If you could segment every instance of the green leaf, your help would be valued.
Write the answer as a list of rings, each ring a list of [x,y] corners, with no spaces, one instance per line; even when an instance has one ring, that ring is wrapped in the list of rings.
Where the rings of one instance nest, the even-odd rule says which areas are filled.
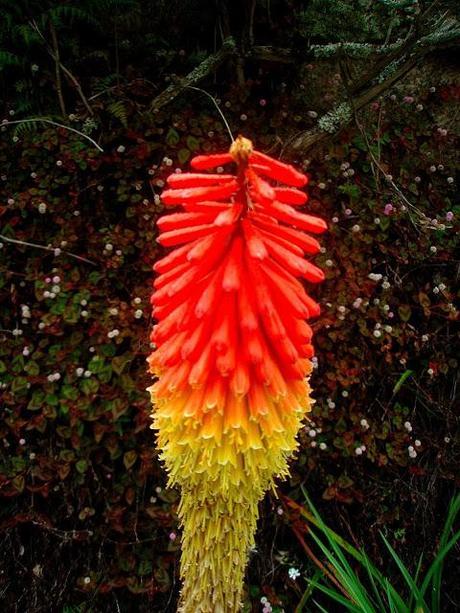
[[[199,140],[195,137],[191,135],[187,137],[186,142],[188,149],[193,152],[197,151],[200,147],[200,145]]]
[[[61,390],[62,396],[66,399],[73,400],[77,400],[79,393],[78,389],[72,385],[66,384],[62,386]]]
[[[32,396],[28,404],[27,409],[33,411],[38,410],[42,405],[45,398],[45,394],[43,390],[35,390],[32,394]]]
[[[395,385],[393,389],[393,394],[395,395],[401,388],[404,383],[410,376],[414,374],[413,370],[408,369],[401,375],[399,379]]]
[[[187,162],[191,155],[190,150],[185,148],[183,148],[178,151],[178,158],[179,162],[183,165]]]
[[[180,139],[180,137],[178,133],[174,128],[170,128],[167,134],[166,139],[166,143],[171,147],[175,146],[179,143]]]
[[[86,460],[82,459],[81,459],[76,462],[75,466],[77,470],[80,474],[84,474],[87,471],[88,467],[88,463]]]
[[[96,356],[91,359],[88,365],[88,370],[90,370],[93,374],[97,374],[101,372],[103,370],[105,363],[104,359],[98,356]]]
[[[5,362],[4,362],[0,360],[0,373],[2,373],[6,372],[7,368],[6,367]]]
[[[407,322],[411,317],[412,311],[410,306],[408,305],[402,305],[398,307],[398,312],[400,317],[402,321]]]
[[[31,360],[25,365],[24,370],[26,372],[31,376],[36,376],[38,375],[40,371],[39,366],[35,361]]]
[[[12,382],[11,389],[13,393],[16,393],[24,390],[27,389],[28,383],[28,382],[27,378],[23,377],[15,377]]]
[[[85,395],[89,395],[94,394],[98,391],[99,387],[99,383],[96,378],[87,378],[82,381],[80,385],[81,389]]]
[[[112,366],[113,370],[117,375],[121,375],[121,374],[129,363],[133,360],[133,355],[128,352],[127,353],[114,357],[112,361]]]
[[[124,454],[123,461],[125,468],[128,470],[133,466],[136,461],[138,456],[136,451],[134,450],[129,450]]]

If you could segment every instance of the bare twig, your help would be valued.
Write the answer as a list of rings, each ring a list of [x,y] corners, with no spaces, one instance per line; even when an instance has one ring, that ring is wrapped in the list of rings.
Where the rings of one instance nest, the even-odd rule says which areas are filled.
[[[4,119],[1,123],[1,126],[6,126],[15,124],[26,123],[41,122],[56,126],[75,133],[92,143],[98,150],[102,152],[104,151],[97,142],[87,135],[76,129],[54,121],[46,118],[28,118],[26,119],[9,121]]]
[[[200,88],[198,88],[194,86],[186,86],[190,89],[200,92],[204,94],[211,99],[222,119],[226,127],[230,137],[231,141],[234,142],[234,138],[232,132],[228,123],[223,113],[214,97],[206,91]]]
[[[94,112],[92,108],[82,90],[80,83],[70,70],[61,62],[59,57],[57,57],[55,52],[50,46],[47,41],[45,37],[38,26],[35,20],[31,20],[29,24],[37,33],[40,36],[47,51],[58,65],[62,71],[68,78],[72,83],[77,91],[83,104],[87,110],[91,115],[94,115]]]
[[[9,243],[40,249],[45,251],[54,252],[55,248],[42,245],[19,240],[8,237],[0,233],[0,240]],[[88,259],[70,252],[60,249],[59,252],[68,255],[68,256],[83,262],[96,266],[96,263]]]
[[[56,86],[59,103],[61,110],[62,116],[65,117],[67,116],[66,108],[62,89],[62,85],[60,63],[60,56],[59,47],[56,30],[54,25],[52,21],[50,21],[50,29],[53,45],[53,55],[55,63]]]

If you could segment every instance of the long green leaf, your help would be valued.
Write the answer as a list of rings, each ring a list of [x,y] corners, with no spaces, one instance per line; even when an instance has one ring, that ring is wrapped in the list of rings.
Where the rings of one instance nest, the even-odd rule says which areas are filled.
[[[301,613],[303,610],[305,605],[313,593],[315,588],[319,581],[323,573],[320,569],[316,569],[312,579],[308,581],[308,586],[304,592],[300,601],[295,610],[295,613]]]
[[[418,587],[411,576],[409,571],[383,534],[380,534],[386,546],[397,565],[411,592],[415,594],[418,603],[423,604],[426,608],[426,604]]]

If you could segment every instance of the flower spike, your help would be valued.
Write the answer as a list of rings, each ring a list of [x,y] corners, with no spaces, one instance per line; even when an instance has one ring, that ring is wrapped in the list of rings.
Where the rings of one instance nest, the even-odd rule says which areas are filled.
[[[249,550],[253,546],[260,498],[274,485],[274,478],[288,475],[288,459],[297,447],[296,436],[311,404],[308,380],[311,370],[312,332],[305,320],[319,314],[319,305],[306,293],[301,278],[316,284],[325,278],[321,270],[304,258],[319,252],[319,243],[307,233],[319,234],[327,230],[323,219],[297,211],[307,200],[307,195],[298,189],[308,184],[307,177],[293,167],[254,150],[251,141],[239,135],[227,153],[197,156],[190,161],[195,172],[170,175],[162,199],[165,206],[180,206],[184,212],[171,213],[158,219],[160,245],[174,249],[155,264],[156,278],[151,302],[157,323],[151,336],[157,347],[148,359],[151,373],[158,379],[150,389],[153,406],[153,427],[157,432],[157,444],[169,475],[169,485],[181,487],[179,517],[183,527],[181,573],[183,582],[179,611],[183,613],[235,613],[240,610],[244,576]],[[223,164],[229,168],[226,174],[218,172]]]

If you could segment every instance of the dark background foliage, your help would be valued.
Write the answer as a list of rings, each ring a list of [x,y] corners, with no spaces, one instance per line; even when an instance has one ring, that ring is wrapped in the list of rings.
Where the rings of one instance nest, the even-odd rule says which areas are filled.
[[[459,90],[455,51],[459,38],[456,2],[331,0],[234,2],[117,0],[3,2],[0,32],[0,79],[3,124],[0,135],[0,388],[0,604],[2,611],[175,611],[179,537],[175,514],[179,494],[165,488],[165,475],[157,459],[150,423],[145,359],[149,352],[151,268],[159,254],[154,220],[161,209],[159,196],[165,177],[198,152],[226,150],[230,142],[225,125],[209,97],[184,85],[199,86],[215,96],[233,132],[251,137],[259,149],[295,163],[310,174],[308,209],[330,221],[317,262],[327,273],[327,281],[313,291],[322,304],[322,316],[315,322],[317,357],[312,383],[316,400],[311,422],[302,432],[290,480],[280,484],[279,496],[268,495],[261,506],[260,528],[247,575],[246,611],[260,611],[263,595],[276,611],[294,611],[314,569],[291,529],[300,523],[291,501],[303,503],[300,485],[304,485],[328,522],[345,537],[366,549],[378,563],[387,564],[379,533],[383,533],[413,569],[422,550],[428,563],[435,550],[449,499],[458,484],[459,457],[457,384],[458,366],[458,206],[456,143]],[[447,571],[443,592],[446,610],[455,610],[460,604],[456,574]],[[81,134],[45,123],[44,119],[69,126]],[[300,569],[300,578],[291,579],[289,568]],[[43,122],[14,122],[39,117]],[[100,152],[84,135],[100,144]]]

